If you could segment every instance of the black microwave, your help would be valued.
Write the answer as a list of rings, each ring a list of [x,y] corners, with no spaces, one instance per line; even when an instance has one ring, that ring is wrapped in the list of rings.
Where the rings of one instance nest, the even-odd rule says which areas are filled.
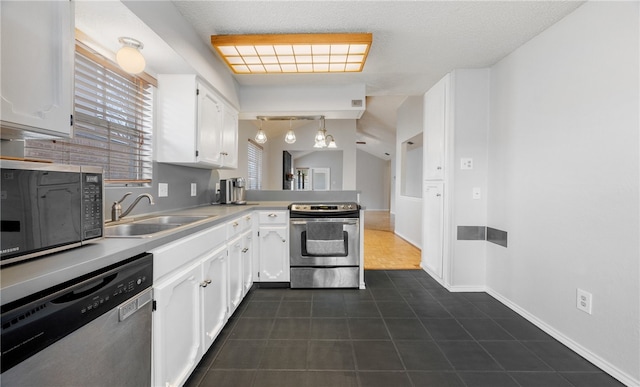
[[[7,160],[0,160],[1,171],[0,200],[0,259],[0,265],[11,263],[79,246],[87,242],[103,237],[104,224],[103,219],[103,175],[102,168]]]

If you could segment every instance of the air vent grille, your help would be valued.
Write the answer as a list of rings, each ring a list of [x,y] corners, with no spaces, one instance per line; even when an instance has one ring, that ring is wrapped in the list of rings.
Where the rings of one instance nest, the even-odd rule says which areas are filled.
[[[356,100],[351,100],[351,106],[354,107],[363,107],[363,101],[362,99],[358,99]]]

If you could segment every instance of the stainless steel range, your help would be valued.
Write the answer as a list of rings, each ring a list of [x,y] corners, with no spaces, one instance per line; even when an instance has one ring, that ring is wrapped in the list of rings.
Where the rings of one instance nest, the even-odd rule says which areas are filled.
[[[353,202],[342,202],[338,203],[294,203],[289,206],[290,214],[290,280],[291,288],[359,288],[360,277],[360,206]]]

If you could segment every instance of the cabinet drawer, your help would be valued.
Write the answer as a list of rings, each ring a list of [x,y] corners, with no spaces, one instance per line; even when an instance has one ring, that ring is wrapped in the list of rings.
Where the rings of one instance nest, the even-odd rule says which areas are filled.
[[[154,255],[154,282],[193,260],[214,249],[219,245],[224,244],[226,235],[223,224],[203,231],[196,233],[160,247],[151,251]]]
[[[288,220],[288,216],[287,211],[261,211],[259,214],[259,223],[262,225],[273,224],[277,224],[286,225]]]
[[[227,240],[232,239],[239,235],[243,232],[250,229],[252,225],[252,214],[249,213],[242,216],[231,221],[227,223]]]

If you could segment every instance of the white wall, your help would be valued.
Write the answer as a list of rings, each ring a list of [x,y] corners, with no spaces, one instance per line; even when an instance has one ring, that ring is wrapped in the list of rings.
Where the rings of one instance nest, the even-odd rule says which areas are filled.
[[[639,2],[587,2],[571,14],[521,47],[492,67],[489,148],[488,225],[508,232],[508,248],[487,244],[487,284],[492,292],[544,326],[565,338],[566,343],[584,353],[607,371],[630,385],[640,385],[640,322],[639,129]],[[593,293],[593,314],[589,315],[576,309],[576,288]]]
[[[402,174],[400,169],[402,164],[401,160],[396,160],[395,174],[396,178],[395,191],[395,233],[419,248],[422,246],[422,221],[421,217],[422,211],[422,198],[402,196],[401,191],[402,182],[401,179]],[[401,155],[402,143],[415,136],[422,133],[423,129],[423,96],[410,97],[398,108],[397,113],[396,155]]]
[[[449,197],[453,198],[452,218],[450,234],[453,240],[451,244],[451,255],[449,284],[458,288],[485,287],[486,242],[478,240],[457,240],[457,226],[486,226],[487,184],[487,139],[489,119],[489,93],[490,73],[489,69],[457,69],[451,73],[451,99],[452,103],[450,123],[453,129],[454,149],[453,158],[450,162],[452,175],[449,186],[453,191]],[[472,158],[474,167],[468,171],[460,168],[462,158]],[[473,188],[480,188],[481,199],[473,199]]]
[[[356,189],[360,191],[360,204],[366,207],[367,210],[389,210],[390,190],[390,161],[381,159],[362,150],[357,150],[357,166]]]

